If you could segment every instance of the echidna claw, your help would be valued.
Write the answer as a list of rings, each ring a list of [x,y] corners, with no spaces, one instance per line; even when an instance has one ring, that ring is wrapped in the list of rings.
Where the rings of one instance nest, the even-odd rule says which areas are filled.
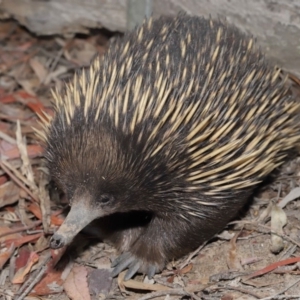
[[[135,258],[129,253],[125,253],[121,255],[112,263],[112,267],[114,267],[113,272],[112,270],[111,276],[114,277],[116,276],[125,269],[132,263],[134,262]]]
[[[154,265],[150,265],[148,269],[147,274],[148,279],[153,279],[151,278],[155,275],[156,271],[156,267]]]
[[[134,263],[130,265],[128,271],[127,271],[125,276],[124,279],[125,281],[131,279],[136,273],[140,268],[141,266],[141,262],[139,261],[135,261]]]
[[[111,266],[113,268],[115,267],[123,260],[128,256],[129,258],[130,254],[128,253],[123,253],[123,254],[117,257],[116,259],[112,261]]]
[[[111,276],[114,277],[127,268],[129,268],[128,269],[124,277],[125,282],[126,281],[132,278],[137,272],[141,272],[146,274],[149,279],[151,279],[159,269],[154,265],[156,264],[145,263],[143,259],[137,257],[129,252],[125,252],[113,261],[111,265],[114,269],[112,271]]]

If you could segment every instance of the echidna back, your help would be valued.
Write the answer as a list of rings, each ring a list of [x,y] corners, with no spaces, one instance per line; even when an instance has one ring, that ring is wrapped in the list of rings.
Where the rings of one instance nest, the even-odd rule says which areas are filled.
[[[93,139],[93,143],[101,145],[101,140],[96,136],[100,129],[112,136],[117,150],[122,152],[124,170],[132,170],[140,180],[140,184],[162,190],[161,193],[170,191],[199,192],[210,196],[221,197],[229,192],[233,194],[252,187],[258,183],[275,168],[281,164],[285,156],[299,144],[300,136],[299,114],[300,108],[299,101],[291,97],[287,84],[280,76],[280,70],[269,65],[253,40],[225,22],[181,15],[176,18],[163,17],[155,21],[149,19],[138,29],[111,43],[110,48],[103,58],[95,58],[91,67],[74,78],[74,83],[65,90],[65,95],[56,95],[59,115],[55,122],[64,122],[65,131],[65,140],[61,138],[61,149],[68,140],[73,145],[79,140]],[[88,167],[93,168],[94,160]]]

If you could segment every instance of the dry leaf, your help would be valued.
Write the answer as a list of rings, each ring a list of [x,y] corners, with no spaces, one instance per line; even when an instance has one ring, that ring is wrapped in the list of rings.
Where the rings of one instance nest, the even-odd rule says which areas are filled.
[[[7,240],[14,239],[18,239],[22,237],[23,236],[19,233],[14,233],[12,228],[1,226],[0,229],[0,243],[2,243],[6,241]],[[12,232],[13,233],[9,233],[11,232]]]
[[[20,154],[22,162],[21,169],[22,175],[25,175],[28,181],[27,183],[30,184],[30,188],[35,194],[37,191],[37,187],[35,183],[34,178],[32,167],[28,155],[26,142],[26,138],[24,139],[23,140],[21,129],[20,121],[18,119],[17,121],[17,125],[16,136],[17,144]]]
[[[37,58],[33,58],[29,60],[29,63],[31,67],[32,68],[39,79],[40,83],[43,83],[46,77],[47,77],[48,71],[43,64],[40,63]]]
[[[129,280],[127,281],[123,281],[123,285],[127,288],[139,290],[152,291],[161,291],[168,290],[171,288],[160,284],[149,284],[133,280]]]
[[[63,285],[64,288],[68,296],[73,300],[89,300],[91,299],[87,282],[87,278],[88,272],[85,266],[75,266],[71,271],[68,276]]]
[[[15,159],[20,157],[20,152],[17,146],[18,145],[13,145],[5,141],[0,141],[0,155],[2,158],[3,159],[12,160],[10,159]],[[27,145],[27,151],[29,158],[32,158],[41,157],[43,153],[43,148],[39,145],[35,144],[37,145]]]
[[[57,271],[53,269],[49,270],[51,271],[47,271],[46,276],[34,287],[33,294],[40,295],[40,296],[52,294],[59,293],[63,291],[63,286],[62,288],[63,281],[61,277],[61,271]]]
[[[131,279],[126,281],[124,281],[124,277],[126,273],[126,271],[123,272],[121,272],[118,277],[118,284],[121,290],[121,291],[125,292],[126,290],[125,288],[135,289],[136,290],[155,291],[161,291],[168,290],[171,288],[160,284],[149,284],[141,282],[136,281]]]
[[[39,86],[40,83],[38,79],[36,78],[32,78],[34,79],[17,79],[18,82],[23,88],[26,92],[32,95],[35,95],[34,89]]]
[[[230,248],[227,259],[227,263],[229,267],[230,270],[240,271],[244,269],[243,268],[237,255],[237,247],[236,243],[237,239],[241,232],[237,232],[231,240],[230,243]]]
[[[283,234],[283,228],[286,224],[287,222],[287,218],[285,213],[282,208],[281,208],[277,205],[274,204],[272,208],[271,215],[271,230],[277,232],[281,234]],[[283,238],[273,233],[271,235],[271,244],[272,242],[271,250],[273,253],[277,253],[281,251],[284,247],[284,243]]]
[[[53,259],[48,262],[47,265],[47,270],[45,275],[38,283],[34,288],[34,289],[33,293],[41,296],[46,295],[57,293],[59,293],[63,291],[63,284],[69,273],[73,264],[71,261],[67,266],[66,266],[64,270],[56,268],[55,266],[57,261],[61,257],[64,252],[60,249],[52,251],[51,249],[51,252]]]
[[[39,219],[40,220],[42,220],[42,212],[40,207],[35,203],[30,203],[27,207],[28,211],[29,211],[36,216],[35,217]],[[51,223],[52,225],[59,226],[63,223],[64,220],[62,218],[58,217],[57,217],[56,213],[53,213],[50,217]]]
[[[0,186],[0,207],[6,206],[12,204],[17,201],[18,201],[19,197],[20,189],[14,182],[10,181],[5,183]]]
[[[21,268],[25,266],[28,261],[30,255],[32,251],[30,250],[28,246],[23,246],[25,247],[20,248],[14,264],[15,266],[15,271],[17,271]]]
[[[274,270],[279,267],[288,265],[300,262],[300,257],[294,257],[273,263],[270,264],[262,269],[255,271],[244,279],[244,281],[248,281],[248,280],[268,273],[273,271]]]
[[[13,244],[11,244],[9,248],[4,251],[3,250],[0,254],[0,269],[2,269],[5,264],[10,258],[13,254],[15,249],[15,245]]]
[[[18,270],[14,276],[12,280],[12,282],[13,284],[22,283],[25,281],[25,277],[30,271],[33,265],[37,262],[38,262],[39,258],[38,254],[34,252],[31,252],[26,265]]]
[[[278,207],[283,208],[291,201],[292,201],[300,197],[300,187],[298,187],[293,189],[278,203]]]
[[[45,236],[41,236],[37,241],[35,245],[34,246],[34,250],[37,252],[39,252],[49,247],[49,242],[47,238]]]
[[[48,85],[51,81],[51,80],[55,79],[61,75],[62,75],[68,72],[68,68],[64,66],[58,66],[56,70],[52,72],[49,73],[44,82],[45,85]]]
[[[16,247],[19,247],[24,244],[31,242],[33,243],[40,238],[43,234],[44,233],[38,233],[36,234],[24,236],[19,237],[21,238],[13,239],[7,239],[5,242],[5,243],[7,246],[13,243],[14,243]]]
[[[4,175],[2,176],[0,176],[0,186],[8,181],[7,177]]]
[[[0,109],[0,111],[12,120],[22,120],[24,121],[30,119],[33,115],[33,114],[30,110],[15,106],[6,104],[1,104]]]
[[[113,280],[110,275],[111,273],[109,269],[93,269],[89,274],[88,278],[88,282],[89,290],[91,295],[98,296],[100,293],[106,295],[110,292],[112,286],[112,282]]]

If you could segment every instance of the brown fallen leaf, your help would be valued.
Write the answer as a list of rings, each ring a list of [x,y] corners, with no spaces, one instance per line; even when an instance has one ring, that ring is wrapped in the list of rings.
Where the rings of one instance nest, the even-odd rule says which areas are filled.
[[[14,202],[18,201],[19,197],[20,189],[14,182],[10,181],[9,181],[1,185],[0,186],[0,208],[14,203]]]
[[[40,207],[35,203],[30,203],[27,207],[28,210],[35,215],[35,217],[39,219],[40,220],[42,220],[42,213]],[[50,218],[51,222],[52,225],[59,226],[63,223],[64,220],[56,215],[57,214],[53,213]]]
[[[34,251],[38,253],[48,248],[49,248],[49,241],[45,236],[41,236],[37,241],[35,245],[34,246]]]
[[[231,245],[227,258],[227,263],[230,270],[241,271],[243,270],[243,268],[237,255],[237,246],[236,242],[241,232],[240,230],[239,232],[237,232],[231,240],[230,243],[230,247]]]
[[[286,214],[282,208],[275,204],[273,204],[271,212],[271,230],[278,233],[284,235],[283,228],[287,223],[287,218]],[[271,241],[272,245],[270,250],[274,253],[279,253],[284,247],[284,241],[282,237],[277,235],[277,234],[272,233],[271,236]]]
[[[25,266],[28,261],[29,258],[32,251],[30,250],[28,246],[23,246],[25,247],[20,248],[18,252],[18,254],[15,261],[15,271],[17,271],[21,268]]]
[[[12,245],[10,244],[15,244],[16,247],[20,247],[22,245],[30,242],[34,242],[40,238],[43,234],[44,233],[36,233],[38,234],[23,236],[19,238],[13,239],[8,239],[5,241],[5,245],[8,246]]]
[[[42,63],[36,58],[33,58],[29,60],[29,64],[37,76],[41,84],[42,83],[43,83],[48,74],[48,71]]]
[[[37,253],[33,252],[31,252],[27,262],[25,266],[19,269],[14,276],[12,280],[12,283],[15,284],[19,284],[24,282],[25,281],[25,277],[30,271],[33,265],[39,260],[39,256]]]
[[[89,274],[88,279],[88,283],[90,294],[94,296],[98,296],[100,293],[106,295],[108,295],[111,289],[113,280],[110,275],[111,273],[109,269],[105,269],[103,268],[101,269],[93,269]]]
[[[0,177],[0,186],[6,182],[8,181],[8,180],[7,176],[3,175],[1,176]]]
[[[13,229],[9,228],[10,227],[1,226],[0,229],[0,242],[1,244],[7,240],[14,239],[18,239],[22,237],[23,236],[19,233],[18,232],[14,232]]]
[[[56,269],[52,269],[47,271],[45,275],[40,282],[37,283],[32,292],[33,295],[46,296],[48,295],[62,292],[63,288],[62,287],[64,281],[62,278],[62,271],[54,270]]]
[[[3,250],[0,254],[0,269],[2,269],[5,264],[10,258],[13,254],[15,250],[15,245],[13,244],[11,244],[9,248],[4,251]]]
[[[262,269],[256,271],[251,274],[244,279],[245,281],[265,274],[270,272],[274,270],[278,267],[287,265],[295,263],[300,262],[300,257],[293,257],[284,260],[273,263]]]
[[[15,95],[18,101],[25,105],[38,115],[43,115],[42,112],[45,111],[52,116],[54,112],[53,111],[52,109],[48,110],[44,105],[41,100],[37,97],[23,90],[19,90]]]
[[[6,104],[1,104],[0,108],[0,112],[6,116],[6,118],[13,120],[19,120],[23,121],[27,120],[31,118],[33,114],[29,109],[25,109],[20,107],[15,106]]]
[[[34,91],[39,85],[40,84],[39,79],[36,78],[24,79],[15,78],[17,82],[21,85],[26,92],[30,94],[35,95],[35,91]]]
[[[300,187],[297,187],[293,189],[278,203],[278,205],[280,208],[284,208],[288,203],[300,197]]]
[[[7,160],[19,158],[20,156],[20,152],[17,146],[18,145],[12,145],[5,141],[1,141],[0,144],[0,154],[3,159],[7,159]],[[43,154],[43,147],[37,144],[33,144],[35,145],[27,145],[27,149],[28,157],[31,158],[41,157]]]
[[[168,278],[167,281],[169,283],[173,283],[175,278],[179,275],[180,276],[190,272],[192,270],[193,266],[193,264],[191,263],[187,265],[184,268],[180,269],[174,271],[174,275]]]
[[[67,277],[71,269],[73,264],[69,263],[64,269],[54,267],[57,262],[63,254],[67,247],[63,247],[65,248],[55,250],[51,250],[52,259],[47,264],[47,269],[46,273],[42,279],[37,283],[32,292],[32,294],[42,296],[46,296],[52,294],[59,293],[63,291],[63,284]]]
[[[87,282],[87,278],[88,272],[85,266],[74,266],[70,273],[69,274],[63,285],[65,291],[69,297],[73,300],[89,300],[91,299]]]
[[[10,103],[14,103],[16,101],[15,97],[11,94],[7,94],[9,95],[4,95],[0,96],[0,103],[6,104]],[[9,127],[8,125],[7,128]],[[0,127],[1,129],[1,125]]]
[[[150,284],[136,281],[131,279],[131,280],[124,281],[124,277],[126,273],[126,271],[122,272],[121,272],[118,277],[118,284],[121,290],[122,291],[126,291],[125,288],[133,289],[137,290],[154,291],[159,291],[170,290],[170,287],[165,286],[160,284]]]

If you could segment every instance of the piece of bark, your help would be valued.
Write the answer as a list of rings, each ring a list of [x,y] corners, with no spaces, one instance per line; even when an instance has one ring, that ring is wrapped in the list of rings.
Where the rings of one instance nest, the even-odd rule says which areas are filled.
[[[200,0],[152,0],[153,14],[156,16],[165,13],[173,15],[183,10],[190,14],[217,17],[215,16],[225,17],[229,22],[234,24],[242,30],[255,36],[266,54],[266,56],[281,67],[300,76],[300,1],[287,0],[283,1],[279,0]]]
[[[291,0],[282,1],[278,0],[177,0],[142,0],[137,7],[136,0],[113,0],[107,1],[101,0],[3,0],[0,3],[0,10],[4,17],[11,16],[16,19],[30,30],[39,35],[81,33],[86,32],[90,28],[99,28],[103,27],[112,31],[119,31],[124,32],[128,28],[132,28],[136,22],[143,18],[139,14],[149,15],[147,9],[152,8],[154,16],[163,15],[173,15],[180,11],[184,11],[190,14],[208,16],[219,16],[224,17],[241,29],[254,35],[268,57],[281,67],[300,76],[300,57],[299,53],[300,29],[300,2]]]
[[[126,1],[118,0],[112,0],[108,1],[102,0],[47,0],[2,0],[0,3],[0,9],[3,17],[11,16],[31,31],[39,35],[62,34],[79,33],[87,33],[89,28],[100,28],[104,27],[112,31],[123,31],[126,26]]]

